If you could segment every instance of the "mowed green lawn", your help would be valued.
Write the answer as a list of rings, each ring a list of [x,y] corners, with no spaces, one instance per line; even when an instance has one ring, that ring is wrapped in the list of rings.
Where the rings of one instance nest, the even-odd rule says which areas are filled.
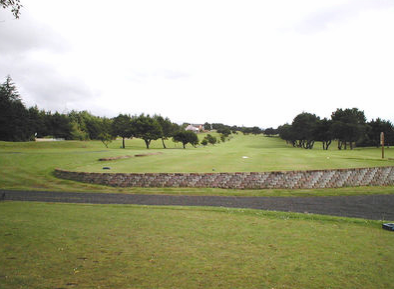
[[[113,141],[107,149],[100,141],[81,142],[77,141],[55,142],[38,142],[20,143],[0,142],[0,167],[2,168],[0,178],[0,188],[7,189],[47,190],[64,191],[78,191],[171,194],[263,196],[278,195],[282,196],[311,195],[328,195],[394,193],[390,187],[371,187],[322,190],[238,190],[178,188],[112,188],[58,179],[53,175],[54,168],[60,168],[79,171],[102,172],[236,172],[343,168],[382,166],[394,165],[394,153],[394,149],[386,149],[385,154],[386,158],[382,161],[380,148],[364,148],[342,151],[337,150],[334,143],[329,151],[322,151],[320,143],[316,144],[313,150],[294,148],[278,138],[252,135],[246,136],[240,134],[235,136],[229,141],[212,146],[194,148],[188,144],[187,149],[181,149],[183,145],[167,140],[167,149],[163,149],[160,141],[153,141],[150,150],[146,149],[143,140],[139,139],[126,140],[126,149],[121,149],[121,140]],[[101,162],[99,158],[141,154],[160,153],[160,154]],[[110,167],[112,170],[103,170],[103,167]]]
[[[314,215],[250,210],[218,208],[159,207],[124,205],[94,205],[10,202],[0,202],[0,288],[212,288],[393,288],[394,270],[394,233],[381,229],[381,222]],[[153,142],[151,151],[145,150],[143,140],[127,140],[128,147],[124,150],[120,148],[120,141],[113,142],[108,150],[99,142],[16,143],[0,142],[0,189],[15,189],[115,193],[136,193],[258,196],[313,196],[393,193],[393,187],[370,187],[312,190],[238,190],[175,188],[112,188],[57,179],[52,175],[55,167],[76,170],[101,171],[103,166],[111,166],[111,171],[136,172],[192,172],[256,171],[358,167],[393,165],[393,160],[380,160],[380,151],[374,148],[349,151],[323,151],[318,147],[311,151],[293,148],[276,138],[238,135],[228,142],[214,146],[182,149],[180,145],[168,142],[168,150],[161,149],[161,142]],[[99,163],[98,158],[148,153],[160,152],[163,154]],[[390,148],[385,157],[394,158]]]
[[[39,203],[1,202],[0,207],[0,288],[14,289],[30,288],[226,288],[393,288],[394,270],[394,233],[382,230],[380,222],[322,216],[221,208],[187,208],[111,205],[46,204]]]
[[[180,144],[169,143],[169,148],[179,148],[162,150],[159,142],[154,143],[156,149],[139,151],[136,153],[158,152],[162,154],[145,157],[140,157],[125,159],[103,163],[95,159],[90,163],[82,165],[68,165],[67,168],[80,171],[103,172],[103,165],[111,166],[111,172],[240,172],[320,169],[365,167],[394,165],[394,160],[381,160],[381,151],[375,148],[346,150],[339,151],[333,144],[330,151],[323,151],[318,143],[313,151],[293,147],[288,145],[282,140],[276,137],[271,137],[248,135],[249,136],[237,135],[230,141],[212,146],[194,148],[190,146],[186,149],[180,149]],[[124,150],[125,155],[129,154],[133,155],[139,140],[128,141],[132,145],[131,149]],[[394,157],[394,150],[386,149],[386,158]],[[112,156],[114,151],[107,153]]]

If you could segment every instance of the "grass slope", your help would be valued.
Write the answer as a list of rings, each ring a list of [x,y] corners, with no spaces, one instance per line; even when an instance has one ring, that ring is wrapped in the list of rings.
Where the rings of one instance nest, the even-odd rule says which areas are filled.
[[[86,205],[1,202],[0,209],[0,288],[218,288],[391,288],[394,275],[394,251],[392,247],[394,236],[392,232],[382,230],[379,222],[319,216],[221,208],[186,208],[104,205]]]
[[[120,189],[86,184],[58,179],[53,176],[53,170],[57,167],[74,170],[98,172],[103,172],[103,166],[111,166],[111,172],[213,172],[234,172],[315,169],[360,167],[393,165],[394,161],[387,159],[394,157],[394,150],[386,150],[386,159],[380,159],[380,149],[372,148],[338,151],[333,147],[328,151],[323,151],[317,144],[313,150],[293,148],[280,139],[261,136],[249,136],[237,135],[230,141],[213,146],[194,148],[190,146],[186,149],[182,149],[181,145],[167,141],[168,149],[162,149],[161,141],[152,141],[152,149],[146,151],[143,140],[138,139],[126,140],[127,149],[120,149],[121,141],[112,142],[107,150],[101,142],[92,141],[88,142],[71,141],[63,142],[44,142],[16,143],[0,142],[0,166],[2,170],[0,177],[0,188],[5,189],[72,191],[85,191],[139,193],[212,195],[265,196],[278,195],[282,196],[331,195],[343,195],[379,193],[394,193],[390,187],[380,187],[350,188],[323,190],[251,190],[242,191],[215,189],[184,189],[168,188],[162,189],[134,188]],[[151,153],[158,152],[162,154],[103,162],[97,161],[100,158]]]

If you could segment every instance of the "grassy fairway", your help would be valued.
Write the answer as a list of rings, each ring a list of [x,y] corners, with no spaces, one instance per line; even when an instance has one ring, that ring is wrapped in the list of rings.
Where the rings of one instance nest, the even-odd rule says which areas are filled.
[[[382,230],[379,222],[308,215],[232,209],[151,207],[111,205],[82,205],[3,202],[0,206],[0,283],[1,288],[201,288],[391,288],[394,275],[394,233]]]
[[[103,166],[111,166],[111,172],[213,172],[235,172],[337,168],[380,166],[394,165],[394,161],[387,158],[394,158],[394,149],[386,150],[386,159],[381,161],[379,149],[372,148],[338,151],[333,145],[330,151],[323,151],[317,144],[313,150],[293,148],[280,139],[261,136],[247,136],[237,135],[231,141],[214,146],[182,149],[181,145],[167,141],[168,149],[161,149],[161,141],[152,142],[152,150],[146,150],[143,141],[139,139],[128,140],[126,149],[120,149],[120,141],[113,142],[107,150],[101,142],[81,142],[75,141],[43,143],[18,143],[0,142],[0,166],[2,170],[0,177],[0,189],[13,189],[71,191],[81,191],[174,194],[264,196],[278,195],[282,196],[293,195],[325,195],[377,193],[392,193],[392,189],[388,187],[347,188],[324,190],[249,190],[242,191],[215,189],[184,189],[168,188],[164,189],[132,188],[125,189],[111,188],[57,179],[53,175],[53,170],[57,167],[74,170],[98,172],[103,172]],[[108,162],[98,162],[99,158],[150,153],[159,152],[163,154],[141,157],[136,157]]]
[[[165,150],[161,149],[151,150],[162,154],[148,157],[132,158],[108,162],[112,172],[213,172],[240,172],[263,171],[321,169],[365,167],[394,165],[394,161],[380,159],[380,150],[375,148],[347,150],[338,151],[334,146],[328,151],[324,151],[318,146],[312,150],[293,148],[280,139],[261,136],[246,136],[238,135],[228,142],[213,146],[185,149],[171,149]],[[68,168],[83,171],[102,172],[103,163],[96,160],[83,166],[69,165]],[[394,151],[387,150],[386,157],[394,157]],[[126,150],[125,154],[134,153]]]

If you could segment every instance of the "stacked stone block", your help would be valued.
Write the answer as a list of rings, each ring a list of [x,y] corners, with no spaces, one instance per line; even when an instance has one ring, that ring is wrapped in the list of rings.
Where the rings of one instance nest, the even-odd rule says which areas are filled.
[[[60,178],[90,183],[119,187],[189,187],[212,188],[245,189],[297,189],[330,188],[356,186],[375,186],[394,185],[394,167],[374,167],[372,168],[363,168],[331,170],[289,171],[266,172],[206,173],[97,173],[75,172],[58,169],[55,170],[55,175]]]

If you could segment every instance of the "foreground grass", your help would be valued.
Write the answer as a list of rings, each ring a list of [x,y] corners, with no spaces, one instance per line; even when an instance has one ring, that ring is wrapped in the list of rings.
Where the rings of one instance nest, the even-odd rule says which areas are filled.
[[[382,230],[379,222],[374,221],[250,210],[210,208],[198,208],[150,207],[119,205],[90,205],[1,202],[0,209],[0,288],[229,288],[391,288],[394,275],[394,233]]]
[[[379,150],[371,148],[342,151],[335,150],[325,151],[316,146],[314,150],[306,150],[293,148],[279,139],[260,136],[245,136],[237,135],[229,142],[213,146],[195,148],[181,149],[180,145],[167,141],[168,150],[162,149],[160,141],[152,142],[152,150],[145,150],[143,141],[139,139],[127,140],[127,149],[120,149],[121,141],[112,142],[109,148],[105,148],[101,142],[92,141],[86,142],[73,141],[44,143],[20,143],[0,142],[0,166],[2,170],[0,176],[0,189],[40,190],[88,192],[160,194],[224,195],[239,196],[307,196],[318,195],[325,196],[364,194],[389,194],[394,193],[393,187],[373,187],[314,190],[241,190],[174,188],[132,188],[122,189],[93,185],[58,179],[53,176],[53,170],[58,167],[67,169],[102,172],[102,166],[110,166],[112,172],[213,172],[251,171],[289,170],[378,166],[387,165],[393,165],[394,161],[388,159],[380,160]],[[151,153],[158,152],[163,154],[141,157],[137,157],[109,162],[99,162],[98,158]],[[388,158],[394,158],[394,149],[390,149],[385,151]]]

